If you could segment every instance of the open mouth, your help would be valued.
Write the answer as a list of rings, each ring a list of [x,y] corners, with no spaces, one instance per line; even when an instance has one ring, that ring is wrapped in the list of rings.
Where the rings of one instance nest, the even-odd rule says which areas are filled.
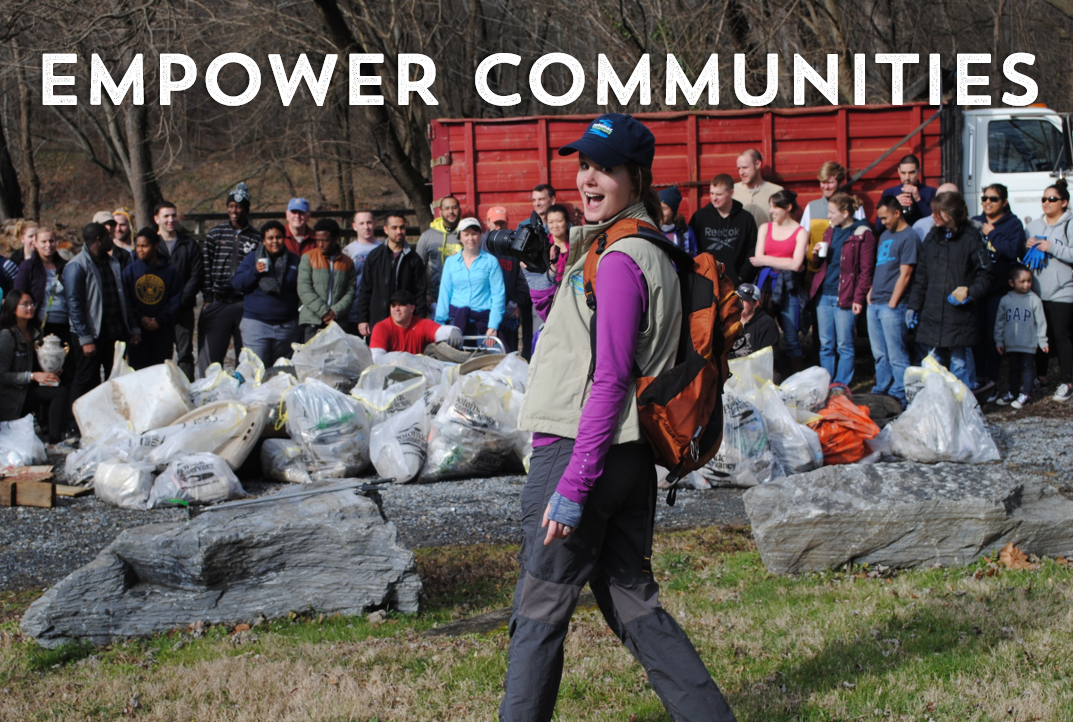
[[[604,200],[605,196],[600,194],[584,193],[584,205],[587,210],[594,210],[598,208]]]

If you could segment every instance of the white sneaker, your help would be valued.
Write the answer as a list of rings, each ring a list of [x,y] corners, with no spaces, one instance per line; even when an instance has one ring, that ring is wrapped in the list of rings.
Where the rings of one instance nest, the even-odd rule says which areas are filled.
[[[1073,398],[1073,386],[1067,383],[1059,385],[1052,397],[1052,399],[1058,402],[1064,402]]]
[[[1004,395],[997,399],[996,403],[1000,406],[1007,406],[1017,399],[1010,392],[1006,392]]]
[[[1017,409],[1021,409],[1031,401],[1031,398],[1027,395],[1022,393],[1010,404],[1012,408]]]

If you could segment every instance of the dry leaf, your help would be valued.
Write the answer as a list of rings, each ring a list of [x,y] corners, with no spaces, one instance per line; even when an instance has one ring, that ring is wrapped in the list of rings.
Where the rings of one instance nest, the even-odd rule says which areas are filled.
[[[1065,566],[1069,564],[1069,561],[1064,557],[1060,556],[1055,559],[1055,563],[1062,566]]]
[[[999,562],[1008,569],[1017,570],[1034,569],[1035,567],[1029,562],[1026,554],[1010,542],[1000,551],[999,558]]]
[[[242,623],[235,626],[233,632],[236,633],[245,632],[250,630],[250,626],[246,623]]]

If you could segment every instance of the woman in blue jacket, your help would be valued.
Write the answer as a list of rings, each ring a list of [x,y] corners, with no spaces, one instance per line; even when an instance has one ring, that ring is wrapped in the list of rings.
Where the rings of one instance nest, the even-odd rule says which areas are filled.
[[[465,335],[495,336],[504,316],[506,297],[503,276],[498,260],[490,254],[481,250],[481,225],[477,218],[466,218],[461,221],[458,229],[462,250],[444,261],[436,310],[435,321],[440,324],[449,323],[462,329]]]
[[[298,323],[300,302],[297,289],[299,257],[285,248],[286,230],[281,222],[273,220],[262,225],[263,244],[244,258],[232,278],[234,289],[244,295],[244,314],[240,326],[244,346],[257,354],[266,366],[271,366],[280,358],[291,358],[292,343],[298,340]]]
[[[147,227],[138,231],[134,241],[134,260],[122,271],[123,289],[127,297],[127,303],[141,331],[142,342],[129,348],[128,357],[131,367],[136,370],[163,363],[174,356],[175,333],[174,325],[180,310],[183,280],[176,270],[171,267],[168,258],[158,253],[160,238],[154,229]]]
[[[977,344],[974,351],[978,389],[998,380],[1000,358],[992,339],[999,303],[1009,290],[1008,281],[1010,265],[1018,262],[1026,251],[1026,238],[1024,226],[1018,217],[1010,211],[1007,187],[1001,184],[992,184],[982,191],[981,201],[984,213],[972,218],[973,223],[979,228],[988,251],[991,263],[991,284],[986,298],[978,305],[977,322]],[[989,403],[998,399],[997,385],[993,385],[985,401]]]

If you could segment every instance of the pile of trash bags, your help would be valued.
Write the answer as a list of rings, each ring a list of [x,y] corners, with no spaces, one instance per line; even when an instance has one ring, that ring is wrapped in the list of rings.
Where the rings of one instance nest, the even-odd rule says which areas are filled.
[[[371,471],[400,483],[476,476],[523,470],[531,450],[531,435],[518,429],[518,416],[529,364],[515,353],[504,357],[496,366],[462,376],[458,365],[405,353],[389,353],[376,365],[363,340],[347,335],[334,322],[303,345],[296,345],[293,357],[268,368],[248,349],[241,349],[233,374],[213,363],[202,378],[190,383],[172,361],[135,372],[119,357],[107,382],[74,404],[74,416],[83,434],[83,447],[65,460],[68,484],[93,485],[99,498],[127,509],[147,509],[178,505],[209,504],[246,495],[235,473],[259,444],[261,472],[267,480],[295,483],[360,476]],[[45,461],[44,447],[33,435],[33,419],[0,425],[0,461],[28,463]]]
[[[951,462],[982,463],[1000,459],[976,399],[967,387],[931,357],[925,357],[921,366],[908,368],[905,377],[909,407],[882,430],[871,418],[868,407],[855,404],[850,395],[829,394],[830,376],[822,367],[813,367],[790,376],[778,387],[773,382],[773,360],[770,348],[730,362],[732,376],[725,388],[723,399],[724,434],[719,453],[699,472],[709,486],[749,487],[826,465],[908,460],[923,463]]]
[[[99,497],[124,508],[139,509],[220,502],[246,494],[235,473],[258,446],[262,476],[275,482],[304,483],[373,473],[403,483],[486,476],[527,469],[532,449],[532,435],[518,428],[518,415],[526,389],[528,362],[513,353],[492,366],[462,374],[462,367],[427,356],[390,352],[376,365],[363,340],[347,335],[334,322],[303,345],[296,345],[294,356],[267,369],[251,351],[242,348],[233,374],[214,363],[203,378],[190,383],[171,361],[136,372],[118,360],[108,381],[76,402],[73,412],[83,435],[83,448],[66,459],[68,484],[93,485]],[[910,404],[903,414],[880,431],[866,407],[855,404],[851,396],[829,394],[830,376],[820,367],[809,368],[774,385],[771,348],[729,363],[732,373],[723,397],[723,442],[717,455],[684,483],[697,489],[718,486],[750,487],[826,465],[904,459],[927,463],[946,461],[978,463],[999,458],[973,394],[931,358],[905,372]],[[33,433],[33,420],[29,417],[0,425],[0,465],[42,463],[45,449]]]

